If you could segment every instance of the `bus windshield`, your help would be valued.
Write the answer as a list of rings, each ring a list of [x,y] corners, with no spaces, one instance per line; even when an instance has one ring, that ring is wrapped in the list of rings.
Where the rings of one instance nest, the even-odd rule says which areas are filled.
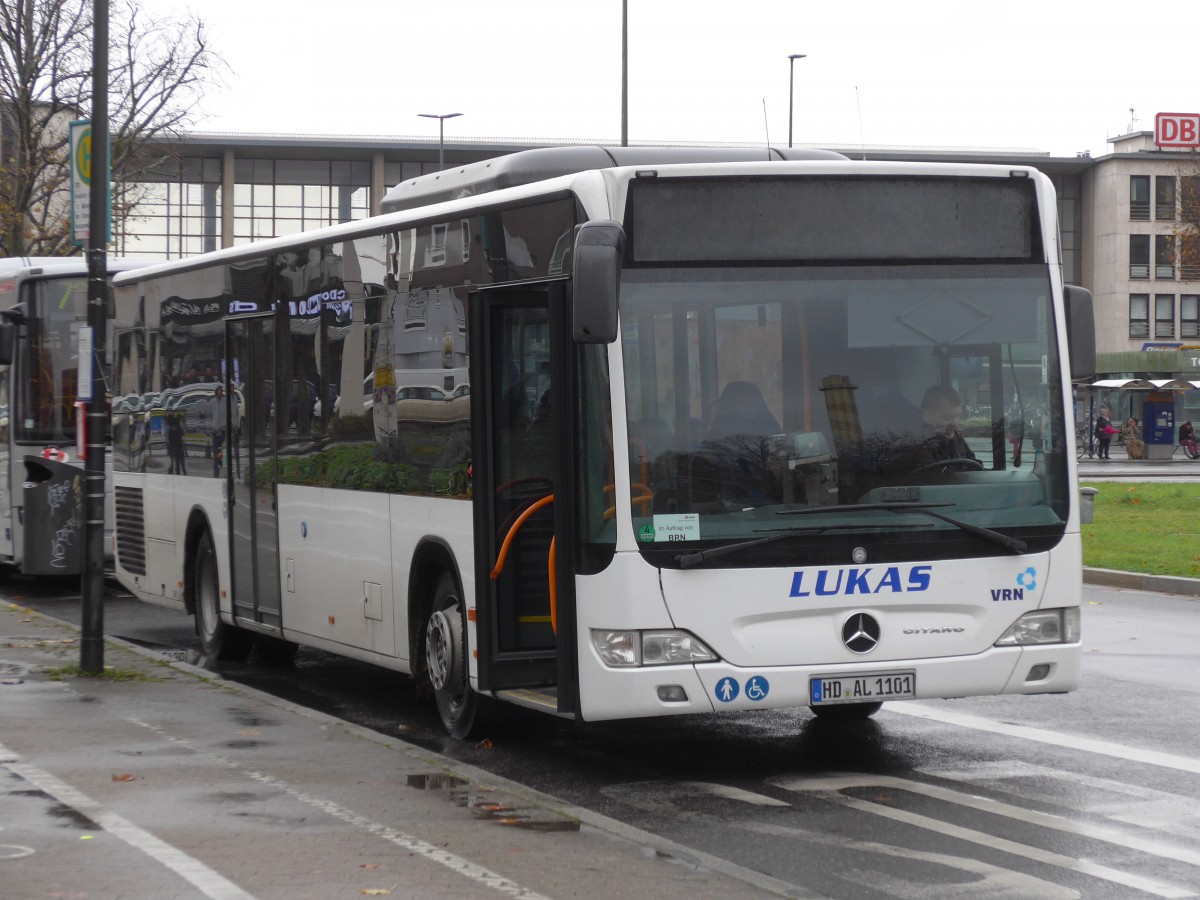
[[[86,320],[87,279],[80,276],[38,280],[28,283],[22,300],[26,305],[26,341],[22,343],[19,370],[22,374],[12,424],[16,440],[57,445],[75,441],[75,404],[78,385],[78,329]]]
[[[850,562],[850,548],[871,536],[873,560],[995,555],[1053,546],[1066,527],[1068,490],[1059,371],[1048,273],[1044,265],[978,265],[626,268],[620,293],[634,534],[640,549],[658,565],[694,564],[697,551],[737,544],[712,558],[711,565],[749,566],[795,561],[798,541],[809,558]]]

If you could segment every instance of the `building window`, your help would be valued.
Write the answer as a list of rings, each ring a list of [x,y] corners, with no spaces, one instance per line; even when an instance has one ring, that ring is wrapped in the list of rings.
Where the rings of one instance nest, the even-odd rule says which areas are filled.
[[[1180,299],[1180,338],[1193,338],[1200,337],[1200,295],[1194,294],[1181,294]]]
[[[1175,337],[1174,306],[1175,298],[1173,294],[1155,294],[1155,338],[1171,338]]]
[[[1176,184],[1174,176],[1155,176],[1155,219],[1175,221],[1176,216]]]
[[[1175,251],[1174,237],[1170,235],[1155,235],[1155,277],[1159,279],[1175,279],[1175,267],[1174,263]]]
[[[1150,220],[1150,176],[1130,176],[1130,220]]]
[[[1129,337],[1134,338],[1149,338],[1149,294],[1131,294],[1129,310]]]
[[[1150,235],[1131,235],[1129,241],[1129,278],[1134,279],[1148,279],[1150,275]]]

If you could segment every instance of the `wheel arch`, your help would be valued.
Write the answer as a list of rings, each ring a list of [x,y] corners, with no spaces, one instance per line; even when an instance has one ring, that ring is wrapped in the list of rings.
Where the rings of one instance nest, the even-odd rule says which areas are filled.
[[[183,562],[184,600],[185,612],[190,615],[195,615],[195,573],[196,551],[201,538],[206,532],[212,540],[212,531],[206,514],[200,508],[194,508],[189,515],[184,534],[184,558]]]
[[[425,626],[431,611],[434,593],[441,575],[446,572],[452,577],[461,597],[463,583],[455,556],[448,544],[440,538],[428,537],[421,541],[414,552],[408,580],[408,607],[407,611],[409,651],[414,677],[423,671],[424,638]],[[467,598],[463,597],[463,603],[467,604]]]

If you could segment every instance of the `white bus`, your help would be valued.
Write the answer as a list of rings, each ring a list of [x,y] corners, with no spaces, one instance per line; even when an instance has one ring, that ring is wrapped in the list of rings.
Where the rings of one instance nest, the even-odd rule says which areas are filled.
[[[218,657],[303,644],[407,672],[432,691],[447,730],[465,737],[500,700],[583,721],[795,706],[842,718],[870,715],[886,700],[1067,692],[1079,683],[1081,557],[1070,383],[1092,369],[1091,296],[1062,284],[1054,190],[1032,167],[857,162],[819,151],[577,148],[533,150],[415,179],[391,190],[378,217],[149,267],[116,278],[115,391],[223,390],[208,420],[183,435],[187,446],[210,453],[182,474],[159,454],[142,454],[133,418],[114,416],[117,577],[140,598],[191,612],[207,654]]]
[[[0,570],[36,575],[75,575],[83,572],[82,460],[78,451],[76,394],[79,382],[79,328],[87,324],[87,260],[80,257],[15,257],[0,259]],[[110,275],[145,263],[109,258],[107,266]],[[110,496],[106,503],[106,547],[111,548],[113,512]]]

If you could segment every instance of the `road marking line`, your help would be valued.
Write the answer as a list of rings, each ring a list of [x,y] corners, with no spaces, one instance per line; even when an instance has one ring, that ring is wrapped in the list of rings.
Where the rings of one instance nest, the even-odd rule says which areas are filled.
[[[1038,826],[1105,842],[1147,854],[1200,867],[1200,851],[1193,850],[1143,838],[1118,828],[1075,821],[948,788],[890,776],[858,775],[847,774],[815,778],[800,778],[782,777],[770,779],[770,783],[793,792],[818,791],[838,791],[858,787],[885,787],[901,790],[980,811],[1006,817]]]
[[[885,711],[1022,739],[1126,760],[1200,775],[1200,760],[1157,751],[1141,749],[1098,739],[1069,735],[1034,727],[1001,722],[983,717],[957,713],[916,703],[888,704]]]
[[[789,781],[800,789],[820,792],[829,800],[859,811],[886,818],[1045,864],[1066,869],[1165,898],[1184,898],[1197,896],[1195,891],[1152,878],[1148,878],[996,836],[866,800],[846,796],[839,792],[841,788],[860,786],[895,786],[891,781],[901,781],[903,789],[910,790],[912,785],[900,779],[848,776],[834,779],[794,779]],[[785,778],[772,781],[782,787],[790,782]]]
[[[191,884],[212,900],[254,900],[253,896],[199,861],[113,812],[108,811],[98,803],[65,782],[34,766],[20,761],[22,757],[0,744],[1,766],[88,818],[105,831],[158,862]]]

